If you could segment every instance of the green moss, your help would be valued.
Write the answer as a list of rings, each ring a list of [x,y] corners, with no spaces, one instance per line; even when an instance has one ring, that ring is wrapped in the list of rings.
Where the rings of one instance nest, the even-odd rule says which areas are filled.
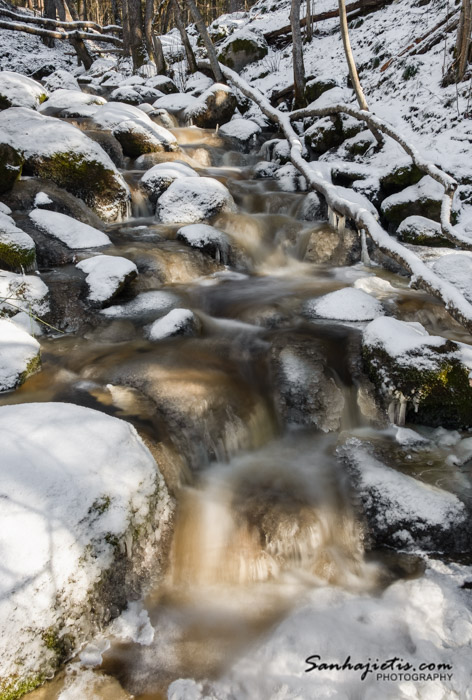
[[[332,79],[320,80],[322,79],[316,79],[308,82],[305,89],[305,96],[308,103],[312,102],[319,98],[323,93],[333,88],[337,85],[336,81]]]
[[[16,386],[21,386],[26,380],[30,376],[40,370],[41,366],[41,356],[39,351],[38,354],[29,361],[26,368],[19,378]]]
[[[383,215],[387,222],[396,228],[404,219],[413,215],[420,216],[431,219],[436,222],[440,222],[441,201],[427,198],[402,202],[389,205],[383,208]]]
[[[57,667],[66,661],[69,657],[73,648],[73,641],[69,635],[61,635],[57,629],[51,626],[42,633],[42,639],[48,649],[54,653],[55,657],[55,666]]]
[[[220,62],[230,68],[234,68],[239,69],[250,63],[260,60],[268,54],[268,47],[259,44],[247,38],[237,37],[221,50],[218,56]]]
[[[23,155],[7,144],[0,144],[0,195],[12,189],[16,181],[20,178],[24,161]]]
[[[8,109],[12,106],[11,101],[4,95],[0,94],[0,110]]]
[[[425,246],[436,247],[444,247],[448,248],[452,245],[450,241],[439,233],[437,235],[423,232],[409,227],[401,232],[398,236],[401,241],[408,244]]]
[[[400,391],[407,399],[415,399],[418,403],[418,410],[416,411],[412,400],[408,403],[407,421],[433,426],[441,425],[448,428],[469,428],[472,424],[472,389],[469,385],[468,371],[453,354],[456,347],[451,341],[445,340],[444,346],[428,349],[429,368],[424,370],[419,356],[416,364],[413,356],[408,363],[402,363],[400,358],[393,359],[386,351],[379,348],[363,347],[364,367],[369,377],[378,389],[386,386],[389,395],[385,398],[389,401],[395,390]]]
[[[406,81],[410,79],[415,76],[418,72],[419,70],[419,66],[415,64],[408,64],[403,72],[402,77],[402,78]]]
[[[367,151],[372,145],[372,140],[368,138],[364,139],[358,140],[350,144],[346,144],[345,148],[348,153],[353,156],[356,155],[364,155]]]
[[[320,155],[333,148],[337,148],[343,142],[345,137],[342,130],[342,123],[340,117],[336,117],[332,120],[324,119],[322,123],[315,125],[308,130],[305,135],[306,144],[315,154]]]
[[[418,183],[425,174],[415,165],[410,163],[410,165],[398,167],[382,177],[380,181],[383,194],[386,196],[399,192],[408,186]]]
[[[159,152],[165,150],[163,144],[157,143],[152,139],[143,134],[130,131],[125,131],[121,132],[117,132],[115,136],[122,147],[124,155],[135,158],[147,153]]]
[[[13,271],[20,272],[22,268],[27,271],[35,262],[35,248],[23,248],[13,243],[9,243],[1,240],[1,231],[0,234],[0,266]]]
[[[102,496],[95,501],[89,509],[88,512],[91,516],[95,514],[101,515],[106,512],[109,508],[111,504],[111,500],[109,496]]]
[[[16,700],[43,684],[46,679],[45,678],[44,674],[39,674],[26,679],[0,679],[0,700]]]

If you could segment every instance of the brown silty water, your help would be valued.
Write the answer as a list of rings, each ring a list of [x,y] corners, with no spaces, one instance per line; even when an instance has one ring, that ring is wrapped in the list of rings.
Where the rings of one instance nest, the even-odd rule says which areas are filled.
[[[408,289],[407,280],[379,267],[346,264],[348,255],[336,232],[325,222],[302,220],[303,193],[281,192],[276,180],[251,180],[252,156],[224,151],[225,143],[214,133],[192,128],[174,130],[184,150],[184,158],[203,175],[217,178],[231,189],[238,211],[220,216],[211,223],[228,235],[236,257],[229,268],[176,240],[177,226],[157,224],[148,201],[137,184],[143,170],[170,154],[153,154],[141,160],[141,171],[132,162],[124,174],[133,191],[133,218],[109,228],[112,245],[103,252],[129,257],[141,270],[131,294],[156,290],[170,291],[178,305],[196,312],[203,328],[199,338],[176,337],[155,344],[146,339],[142,329],[162,313],[152,309],[132,317],[114,318],[80,313],[70,306],[72,332],[42,339],[43,369],[16,392],[0,396],[0,404],[36,401],[72,401],[130,420],[149,445],[178,504],[173,539],[165,577],[157,582],[144,603],[157,634],[149,647],[114,640],[95,673],[94,698],[165,699],[168,684],[179,677],[213,678],[224,672],[249,645],[286,615],[308,588],[331,585],[374,593],[385,587],[402,568],[397,559],[394,573],[381,554],[365,557],[362,528],[356,516],[348,483],[335,455],[336,444],[350,434],[382,444],[391,455],[392,434],[375,426],[374,411],[356,371],[360,332],[356,326],[306,318],[305,301],[365,278],[388,281],[393,287],[381,297],[385,305],[406,320],[419,320],[432,332],[464,341],[462,330],[430,295]],[[392,466],[469,497],[466,484],[446,464],[440,448],[410,462],[392,457]],[[320,388],[315,404],[297,406],[284,386],[313,370]],[[74,266],[44,272],[45,282],[72,294],[78,284]],[[67,670],[29,696],[32,700],[57,699],[67,679]]]

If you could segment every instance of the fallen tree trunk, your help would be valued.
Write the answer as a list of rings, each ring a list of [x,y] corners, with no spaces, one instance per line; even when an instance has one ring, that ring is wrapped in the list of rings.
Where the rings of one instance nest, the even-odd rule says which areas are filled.
[[[54,31],[32,26],[31,25],[0,20],[0,29],[19,31],[42,37],[48,37],[53,39],[66,40],[91,40],[109,43],[119,47],[123,47],[123,43],[120,38],[110,35],[103,35],[91,32],[75,31],[66,32]]]
[[[14,12],[6,9],[0,8],[0,15],[31,24],[41,26],[53,30],[57,28],[63,28],[71,31],[85,29],[93,29],[98,32],[106,34],[121,33],[122,28],[117,25],[102,26],[92,21],[66,21],[56,20],[48,18],[31,16]]]
[[[321,172],[316,172],[316,162],[309,164],[303,156],[304,148],[291,123],[291,118],[299,118],[303,114],[314,110],[299,110],[291,114],[283,113],[273,107],[265,97],[256,89],[251,87],[235,72],[224,66],[220,66],[224,77],[247,97],[255,102],[266,116],[281,128],[290,145],[290,159],[293,164],[305,178],[308,186],[323,195],[331,211],[342,219],[348,218],[354,222],[358,231],[367,233],[380,251],[396,261],[409,272],[415,287],[421,288],[439,298],[444,304],[447,311],[470,332],[472,332],[472,306],[454,285],[438,276],[413,252],[394,239],[382,228],[373,214],[361,205],[350,201],[340,194],[337,187],[325,179]],[[384,133],[393,132],[396,141],[409,149],[432,177],[443,182],[445,187],[454,188],[456,184],[455,180],[435,166],[422,160],[413,147],[408,145],[401,136],[381,120],[367,112],[362,112],[362,120],[371,119],[374,127],[380,130],[384,128]],[[338,105],[338,111],[345,111],[353,116],[361,112],[344,105]],[[448,212],[443,202],[442,216],[447,218]]]
[[[347,14],[361,10],[377,10],[393,1],[391,0],[356,0],[356,2],[351,3],[346,6]],[[339,9],[328,11],[313,15],[309,18],[305,17],[300,20],[300,27],[306,26],[308,19],[312,23],[323,21],[330,19],[339,17]],[[265,39],[268,43],[281,36],[291,34],[291,25],[287,25],[283,27],[264,34]]]

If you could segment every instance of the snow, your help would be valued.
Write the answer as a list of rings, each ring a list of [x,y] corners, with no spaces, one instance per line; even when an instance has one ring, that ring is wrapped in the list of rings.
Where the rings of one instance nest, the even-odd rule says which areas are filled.
[[[141,185],[152,195],[156,198],[165,191],[170,184],[175,180],[180,178],[199,177],[199,174],[192,168],[186,164],[175,161],[168,163],[159,163],[154,166],[145,172],[140,181]]]
[[[0,313],[10,315],[19,310],[34,314],[39,317],[43,316],[49,311],[48,292],[48,288],[38,275],[26,275],[5,271],[0,271]]]
[[[43,80],[43,84],[48,91],[51,92],[61,89],[73,90],[76,91],[80,90],[79,84],[75,76],[69,71],[62,69],[58,69],[52,73]]]
[[[141,645],[148,646],[153,642],[155,631],[151,624],[148,612],[143,607],[140,602],[129,602],[127,609],[117,618],[113,622],[109,629],[110,633],[124,642],[133,641]]]
[[[433,263],[432,268],[437,275],[453,284],[465,297],[470,302],[472,302],[472,256],[459,253],[452,253],[441,257]]]
[[[39,209],[35,209],[30,212],[29,216],[35,225],[44,232],[58,239],[71,249],[78,250],[105,246],[110,244],[111,242],[107,235],[97,229],[76,220],[64,214],[47,210]]]
[[[410,216],[403,220],[397,230],[397,235],[401,238],[406,233],[421,234],[421,236],[430,237],[436,236],[436,237],[441,235],[441,228],[440,224],[425,217],[414,215],[416,216]]]
[[[159,98],[153,103],[153,107],[164,109],[171,114],[175,114],[193,107],[198,104],[198,99],[192,95],[181,93],[173,93]]]
[[[216,180],[208,177],[192,178],[185,177],[174,181],[158,200],[156,214],[159,220],[164,223],[194,223],[202,221],[222,212],[235,210],[235,205],[232,197],[228,190],[223,184]]]
[[[357,279],[354,283],[354,288],[361,290],[375,297],[380,298],[389,297],[399,292],[397,291],[388,280],[373,276],[365,277]]]
[[[2,436],[0,542],[2,569],[0,584],[0,650],[3,678],[19,673],[21,678],[36,674],[50,662],[54,663],[54,653],[48,650],[42,638],[42,630],[56,630],[59,634],[65,623],[69,633],[92,621],[89,598],[105,571],[114,563],[115,549],[107,540],[123,541],[129,530],[143,525],[150,516],[156,517],[152,502],[159,487],[160,501],[164,506],[166,491],[152,456],[130,424],[91,409],[64,403],[33,403],[0,407],[0,431]]]
[[[470,577],[470,568],[456,564],[448,564],[429,559],[426,574],[420,578],[398,580],[376,596],[346,591],[334,586],[312,588],[292,611],[218,679],[202,683],[188,679],[175,681],[168,689],[168,700],[248,700],[267,698],[274,700],[378,700],[379,696],[386,700],[449,700],[469,697],[472,678],[470,659],[472,643],[472,615],[469,604],[470,594],[459,587]],[[320,655],[320,663],[337,663],[342,666],[349,655],[352,665],[398,658],[397,663],[410,663],[417,673],[420,664],[450,664],[450,670],[442,669],[441,676],[428,679],[417,674],[385,672],[385,678],[378,678],[372,665],[364,680],[360,679],[366,666],[359,670],[313,670],[305,661],[310,655]]]
[[[88,299],[92,302],[96,302],[101,303],[110,300],[119,290],[128,276],[138,273],[136,265],[126,258],[115,256],[99,255],[82,261],[75,266],[86,274],[86,282],[89,288]]]
[[[165,128],[151,121],[145,113],[140,110],[141,114],[141,118],[127,119],[121,122],[113,128],[113,135],[119,139],[120,135],[129,133],[140,136],[143,136],[148,144],[152,144],[156,149],[174,150],[178,150],[177,141],[174,135]]]
[[[196,247],[200,248],[211,244],[215,244],[223,248],[228,246],[229,242],[225,233],[214,227],[206,224],[191,224],[180,228],[177,232],[177,237],[183,240],[190,245]]]
[[[261,132],[261,127],[252,120],[240,118],[236,118],[220,127],[219,132],[220,135],[236,139],[242,141],[247,141],[251,139]]]
[[[178,298],[169,291],[153,290],[138,294],[136,298],[125,304],[112,306],[101,311],[102,314],[109,317],[132,318],[135,316],[152,313],[164,313],[173,307],[178,303]]]
[[[43,330],[44,326],[43,326],[37,321],[28,313],[24,311],[21,311],[12,316],[8,319],[18,327],[33,336],[36,337],[43,335],[44,331]]]
[[[318,317],[336,320],[351,321],[369,321],[378,317],[383,316],[385,312],[382,305],[379,301],[362,290],[350,287],[348,287],[330,293],[306,303],[306,309],[308,314]]]
[[[444,189],[438,182],[434,180],[428,174],[416,184],[408,186],[400,192],[391,195],[384,200],[380,206],[383,212],[389,207],[410,202],[430,199],[438,201],[441,201],[444,193]]]
[[[46,206],[53,203],[51,199],[46,193],[42,192],[38,192],[35,197],[34,200],[34,207],[37,207]]]
[[[195,320],[195,316],[191,310],[178,308],[180,309],[174,309],[161,318],[157,320],[149,326],[147,333],[151,341],[158,341],[170,337],[184,333],[186,328],[194,326]]]
[[[13,107],[23,107],[33,109],[37,109],[48,94],[46,88],[32,79],[18,73],[3,70],[0,74],[0,97],[5,99],[9,105]]]
[[[5,203],[1,202],[0,203],[0,214],[11,215],[12,211]]]
[[[437,336],[430,336],[426,330],[419,322],[404,322],[391,317],[382,317],[374,320],[364,329],[363,340],[364,345],[372,347],[379,347],[393,357],[407,356],[414,352],[429,350],[442,347],[446,342],[445,338]],[[414,357],[411,361],[417,365],[418,358]]]
[[[37,357],[40,351],[40,346],[37,340],[9,320],[0,319],[0,392],[15,388],[31,362]]]
[[[117,102],[107,103],[95,112],[93,119],[96,124],[106,129],[112,129],[125,120],[132,119],[144,120],[147,122],[147,118],[139,108],[128,104]],[[152,123],[150,119],[148,123]]]
[[[54,91],[49,97],[47,101],[42,104],[39,110],[42,114],[52,116],[58,115],[62,116],[63,112],[67,111],[71,115],[82,116],[82,107],[92,107],[92,112],[88,108],[84,116],[89,116],[94,113],[99,106],[106,104],[106,100],[102,97],[80,91],[80,89],[62,88]]]

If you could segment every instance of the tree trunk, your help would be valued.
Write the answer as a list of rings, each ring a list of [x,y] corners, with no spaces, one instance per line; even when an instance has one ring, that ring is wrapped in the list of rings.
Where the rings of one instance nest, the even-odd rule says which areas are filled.
[[[460,82],[464,77],[468,62],[471,40],[472,17],[471,4],[471,0],[462,0],[459,28],[458,30],[456,46],[457,65],[456,70],[456,82]]]
[[[187,60],[188,69],[191,74],[197,72],[197,65],[195,56],[187,34],[183,20],[180,6],[177,0],[173,0],[175,22],[180,34],[182,42],[184,46]]]
[[[338,0],[339,7],[340,25],[344,49],[345,54],[348,65],[349,73],[352,85],[355,92],[358,103],[361,110],[368,111],[368,107],[362,87],[360,83],[351,47],[348,29],[345,0]]]
[[[313,29],[311,4],[311,0],[306,0],[306,38],[308,42],[311,42],[313,35]]]
[[[44,0],[44,17],[54,20],[56,19],[56,9],[55,0]],[[53,37],[45,37],[43,36],[42,40],[45,45],[51,48],[53,47],[55,42]]]
[[[128,0],[122,0],[122,21],[123,43],[123,51],[124,55],[130,57],[131,55],[130,25],[129,23]]]
[[[300,22],[300,0],[292,0],[291,4],[290,17],[292,32],[293,45],[292,49],[293,57],[294,85],[294,97],[295,107],[300,108],[306,105],[305,90],[305,73],[303,57],[302,40]]]
[[[185,0],[193,20],[196,25],[206,49],[214,77],[217,82],[223,82],[223,76],[219,64],[216,52],[209,36],[202,16],[194,1],[195,0]]]
[[[141,0],[123,0],[123,6],[127,5],[128,13],[129,32],[128,37],[134,73],[150,59],[146,50],[142,12],[141,11]]]

